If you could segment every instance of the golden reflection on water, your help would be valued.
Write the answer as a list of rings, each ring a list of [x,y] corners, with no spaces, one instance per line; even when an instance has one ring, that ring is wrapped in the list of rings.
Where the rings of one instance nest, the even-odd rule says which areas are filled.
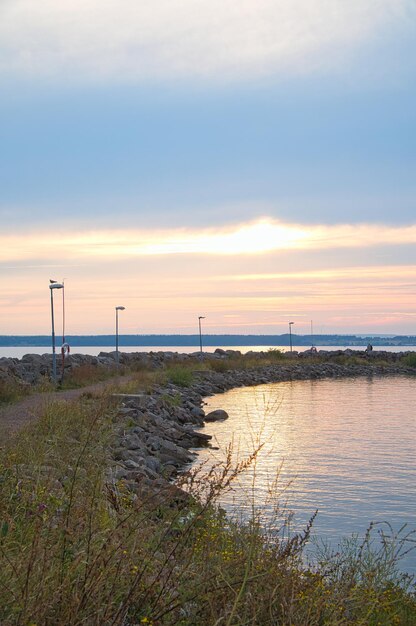
[[[416,465],[414,452],[416,448],[416,382],[413,377],[397,377],[330,380],[293,381],[236,389],[207,399],[206,411],[222,408],[230,414],[228,421],[206,424],[206,432],[211,433],[219,450],[199,451],[200,460],[212,463],[222,458],[227,444],[233,442],[235,460],[247,456],[258,446],[263,446],[253,467],[239,478],[232,491],[224,496],[222,503],[228,511],[246,512],[255,504],[265,516],[271,519],[277,506],[291,508],[295,514],[294,528],[301,528],[317,508],[319,512],[315,525],[316,534],[332,541],[355,532],[363,533],[371,521],[388,521],[398,528],[404,523],[416,528]],[[414,557],[409,569],[414,567]]]

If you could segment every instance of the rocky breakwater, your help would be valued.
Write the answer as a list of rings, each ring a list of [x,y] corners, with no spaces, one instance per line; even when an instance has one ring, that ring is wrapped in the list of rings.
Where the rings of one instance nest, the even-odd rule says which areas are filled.
[[[42,354],[26,354],[21,359],[4,357],[0,358],[0,381],[13,382],[25,385],[37,385],[41,383],[45,380],[49,380],[52,372],[52,354],[48,353]],[[69,373],[74,370],[82,366],[103,367],[115,366],[115,359],[110,357],[95,357],[90,355],[76,354],[66,356],[64,361],[65,373]],[[57,368],[59,377],[62,377],[62,359],[60,354],[57,354]]]
[[[22,385],[38,385],[44,381],[50,379],[52,371],[52,356],[49,352],[42,354],[26,354],[21,359],[0,357],[0,382],[15,383]],[[346,349],[346,350],[312,352],[308,350],[301,352],[287,352],[281,355],[282,361],[296,361],[301,362],[308,358],[313,357],[321,362],[326,361],[333,362],[340,358],[347,357],[353,357],[364,365],[369,364],[375,364],[381,360],[390,366],[399,365],[401,360],[407,353],[396,353],[378,350],[370,352]],[[156,352],[145,352],[119,353],[120,366],[132,370],[143,368],[156,369],[184,361],[199,363],[200,352],[183,354],[171,351],[160,351]],[[73,353],[66,355],[63,363],[61,355],[58,350],[57,357],[57,366],[58,380],[62,379],[62,364],[64,364],[64,377],[67,378],[79,368],[102,368],[108,370],[116,369],[116,352],[102,352],[97,356],[85,354]],[[232,358],[250,359],[254,358],[261,364],[261,360],[270,360],[271,356],[270,352],[249,352],[243,355],[238,351],[217,349],[214,353],[204,353],[204,362],[223,363]]]
[[[149,394],[116,394],[122,402],[118,411],[116,435],[113,447],[110,474],[111,481],[119,486],[120,480],[125,488],[142,497],[151,497],[156,505],[161,501],[168,499],[180,500],[186,497],[184,492],[174,486],[172,481],[183,468],[195,460],[197,448],[209,445],[211,435],[196,430],[204,425],[205,415],[202,407],[202,396],[192,388],[184,389],[172,384],[157,386]]]
[[[392,362],[389,366],[361,365],[341,365],[336,363],[326,362],[314,364],[279,364],[240,370],[217,372],[206,370],[194,370],[194,381],[186,388],[171,383],[164,386],[156,386],[150,393],[120,395],[121,404],[119,408],[115,441],[112,449],[111,480],[117,484],[120,480],[126,488],[135,494],[152,497],[155,503],[168,498],[177,501],[187,496],[172,483],[177,474],[195,460],[197,448],[210,445],[211,436],[200,429],[207,422],[228,417],[225,411],[219,410],[204,415],[204,398],[236,387],[249,386],[281,381],[400,374],[415,374],[415,368],[407,368]]]
[[[37,385],[50,378],[52,373],[52,353],[27,354],[20,358],[0,357],[0,381],[25,385]],[[153,352],[145,353],[141,352],[125,353],[119,353],[120,366],[134,369],[144,368],[155,369],[163,367],[167,364],[180,360],[192,359],[197,360],[199,353],[187,355],[167,351],[163,352]],[[97,356],[74,353],[65,356],[64,365],[64,374],[66,378],[73,372],[81,367],[94,368],[103,368],[110,370],[116,368],[116,351],[102,352]],[[61,354],[57,352],[57,367],[58,379],[62,378],[62,359]]]

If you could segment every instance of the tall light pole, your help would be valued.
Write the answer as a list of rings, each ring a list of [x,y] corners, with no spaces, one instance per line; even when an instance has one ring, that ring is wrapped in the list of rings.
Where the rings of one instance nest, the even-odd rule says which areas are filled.
[[[199,330],[200,348],[200,358],[202,361],[203,355],[202,340],[201,321],[202,319],[206,319],[205,318],[204,316],[199,316],[198,318],[199,326]]]
[[[124,306],[117,306],[116,308],[115,306],[116,318],[116,362],[118,367],[119,362],[119,358],[118,339],[118,311],[126,310]]]
[[[289,323],[289,329],[290,345],[290,351],[292,354],[292,335],[291,326],[295,323],[292,321],[290,322]]]
[[[65,324],[66,320],[65,315],[65,288],[64,279],[62,279],[62,286],[63,284],[62,293],[62,344],[61,348],[62,362],[62,367],[60,383],[63,384],[65,371],[65,355],[67,352],[69,353],[70,348],[68,343],[66,343],[65,334]]]
[[[56,367],[56,350],[55,337],[54,316],[53,293],[54,289],[63,289],[64,285],[55,281],[51,280],[49,285],[51,297],[51,311],[52,333],[52,375],[53,381],[56,385],[57,376]]]

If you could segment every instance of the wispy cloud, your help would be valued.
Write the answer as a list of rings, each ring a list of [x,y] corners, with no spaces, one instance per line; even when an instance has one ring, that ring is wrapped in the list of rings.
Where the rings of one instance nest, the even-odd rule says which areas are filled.
[[[293,272],[265,273],[261,274],[256,273],[224,275],[215,277],[215,281],[229,281],[233,282],[238,281],[253,281],[257,283],[280,280],[287,280],[292,282],[299,280],[303,281],[308,280],[318,281],[333,280],[346,282],[351,281],[356,282],[358,275],[361,282],[366,281],[400,279],[411,279],[416,280],[416,265],[409,265],[387,266],[379,265],[377,266],[365,266],[345,267],[330,269],[318,269]]]
[[[404,18],[406,9],[412,5],[411,0],[213,0],[205,3],[194,0],[154,0],[147,2],[132,0],[43,0],[37,3],[30,0],[3,0],[0,9],[0,71],[52,75],[62,74],[66,78],[71,70],[79,76],[98,79],[111,77],[119,79],[164,78],[183,76],[211,76],[219,80],[228,76],[255,76],[285,71],[304,71],[317,66],[328,66],[346,56],[359,45],[379,34],[381,26]]]
[[[190,230],[186,229],[154,230],[105,231],[86,233],[73,232],[39,233],[20,235],[0,236],[0,261],[7,262],[21,260],[36,259],[40,262],[46,259],[63,259],[102,258],[118,258],[140,256],[155,256],[177,254],[236,256],[267,253],[282,250],[321,250],[335,248],[363,248],[382,245],[416,244],[416,224],[402,227],[370,224],[342,225],[322,225],[318,226],[286,224],[265,219],[229,228]]]

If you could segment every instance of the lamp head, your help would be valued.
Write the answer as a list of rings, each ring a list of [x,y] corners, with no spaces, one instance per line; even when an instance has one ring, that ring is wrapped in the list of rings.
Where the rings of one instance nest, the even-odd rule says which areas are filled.
[[[289,325],[293,325],[295,323],[293,322],[289,322]]]
[[[53,289],[63,289],[64,287],[64,285],[60,283],[54,282],[49,284],[49,288],[52,290]]]
[[[115,307],[116,312],[118,310],[125,310],[125,307],[123,306],[119,306]]]
[[[199,316],[198,318],[199,320],[204,319],[206,318],[203,316]]]

